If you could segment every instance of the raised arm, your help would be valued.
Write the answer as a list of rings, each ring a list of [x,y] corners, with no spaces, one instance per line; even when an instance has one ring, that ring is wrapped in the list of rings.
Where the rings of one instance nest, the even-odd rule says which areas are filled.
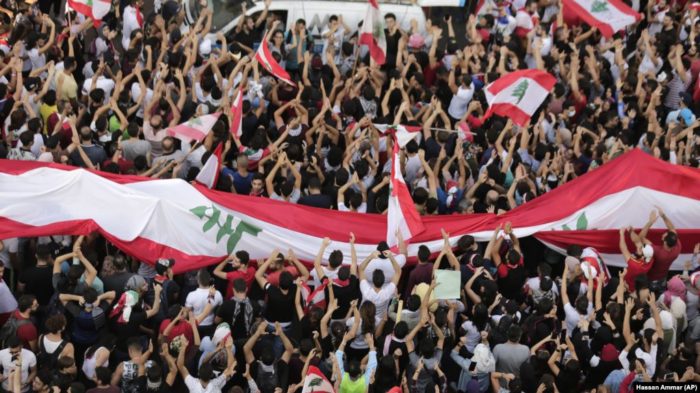
[[[316,256],[314,263],[314,268],[316,272],[317,276],[320,281],[325,277],[321,264],[322,259],[326,249],[331,242],[330,238],[327,237],[322,240],[322,244]]]
[[[269,266],[279,253],[279,249],[275,249],[264,263],[260,266],[258,268],[255,274],[256,281],[257,281],[260,287],[264,290],[268,282],[265,276],[265,273],[269,267]]]
[[[659,206],[655,206],[658,212],[660,217],[661,217],[669,232],[674,232],[675,234],[676,230],[675,227],[671,221],[666,215],[664,211]]]

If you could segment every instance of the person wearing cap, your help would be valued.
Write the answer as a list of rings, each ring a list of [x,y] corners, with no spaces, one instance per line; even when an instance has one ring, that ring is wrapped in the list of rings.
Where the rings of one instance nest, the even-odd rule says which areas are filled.
[[[620,236],[619,246],[624,258],[627,263],[627,273],[624,278],[631,293],[635,291],[635,279],[639,276],[646,276],[653,265],[654,259],[654,250],[650,241],[644,238],[640,238],[631,227],[626,228],[620,228],[619,232]],[[630,236],[635,246],[635,253],[631,253],[627,246],[625,235],[629,230]]]
[[[165,315],[165,311],[169,309],[171,305],[175,304],[180,294],[180,286],[173,279],[173,269],[175,265],[175,259],[159,258],[155,264],[156,275],[153,280],[153,285],[160,285],[163,289],[161,293],[161,309],[164,311],[159,314]]]

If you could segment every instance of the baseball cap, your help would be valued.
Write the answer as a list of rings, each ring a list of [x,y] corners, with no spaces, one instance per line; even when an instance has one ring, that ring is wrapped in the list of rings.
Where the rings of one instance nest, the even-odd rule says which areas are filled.
[[[695,116],[691,110],[687,108],[683,108],[680,112],[679,117],[681,117],[685,123],[686,127],[687,126],[691,124],[695,121]]]
[[[167,21],[178,14],[180,11],[181,7],[179,3],[175,1],[171,0],[166,2],[163,6],[161,11],[163,18]]]
[[[417,33],[413,33],[409,38],[408,44],[410,48],[416,49],[420,49],[424,47],[425,44],[425,40],[423,36]]]
[[[210,55],[212,50],[212,44],[211,40],[207,39],[205,39],[200,43],[199,48],[199,52],[201,56],[205,57]]]

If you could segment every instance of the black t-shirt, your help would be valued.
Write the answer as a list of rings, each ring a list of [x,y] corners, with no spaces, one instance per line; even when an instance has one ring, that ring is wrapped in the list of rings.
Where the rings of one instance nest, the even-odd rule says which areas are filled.
[[[164,376],[161,380],[161,383],[159,387],[154,389],[148,387],[147,376],[141,376],[137,378],[137,383],[141,392],[152,393],[166,393],[171,391],[172,387],[166,383]]]
[[[332,319],[344,319],[350,308],[350,304],[352,300],[359,299],[361,298],[361,292],[359,288],[359,280],[355,275],[349,277],[349,283],[347,286],[343,286],[333,283],[333,289],[335,298],[338,300],[338,309],[332,314]],[[326,298],[329,298],[328,290],[326,288]]]
[[[284,323],[293,321],[296,313],[295,302],[295,295],[297,288],[295,284],[288,290],[287,294],[282,293],[281,289],[268,283],[265,288],[265,291],[267,295],[267,307],[264,316],[267,321]]]
[[[514,268],[508,268],[508,276],[498,278],[498,286],[499,290],[506,299],[516,299],[523,294],[523,286],[526,280],[527,276],[525,269],[523,265],[520,265]]]
[[[316,194],[314,195],[309,195],[303,196],[299,199],[298,204],[308,206],[327,209],[331,208],[333,203],[330,196],[322,194]]]
[[[122,351],[127,352],[127,347],[126,343],[129,338],[134,337],[138,337],[142,335],[139,327],[147,322],[147,316],[145,311],[132,310],[128,323],[118,323],[117,321],[119,317],[115,316],[111,321],[111,329],[117,338],[117,348]]]
[[[124,290],[125,285],[130,278],[136,274],[128,272],[118,272],[102,279],[105,292],[115,291],[115,299],[119,299]]]
[[[241,303],[240,307],[244,307],[239,312],[234,321],[233,317],[236,307],[236,301],[232,300],[226,300],[219,308],[217,314],[223,321],[230,324],[231,328],[231,333],[233,337],[247,337],[249,333],[246,328],[245,321],[244,303]],[[257,302],[251,302],[253,309],[253,320],[259,315],[259,307]]]
[[[52,282],[53,266],[34,266],[22,272],[19,278],[19,282],[25,284],[25,292],[36,296],[37,300],[40,305],[47,305],[49,302],[54,292]]]

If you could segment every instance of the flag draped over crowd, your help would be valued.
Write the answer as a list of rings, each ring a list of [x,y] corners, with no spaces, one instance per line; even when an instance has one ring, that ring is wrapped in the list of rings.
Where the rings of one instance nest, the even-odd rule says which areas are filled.
[[[0,160],[0,238],[27,237],[59,234],[86,234],[96,230],[128,254],[151,263],[162,257],[178,259],[175,271],[180,272],[213,264],[235,250],[245,249],[255,258],[267,257],[275,248],[292,249],[302,261],[313,261],[324,237],[329,236],[333,242],[327,252],[338,249],[350,258],[349,232],[355,232],[358,259],[369,255],[380,241],[387,239],[387,216],[331,211],[249,196],[233,195],[175,179],[161,180],[96,172],[56,164],[46,165],[38,162]],[[499,224],[511,221],[517,237],[533,236],[559,251],[572,244],[591,246],[598,250],[609,265],[623,266],[624,262],[620,254],[618,228],[630,225],[640,229],[647,221],[647,212],[659,205],[677,227],[683,246],[681,257],[675,262],[674,269],[680,269],[692,252],[692,246],[700,241],[700,170],[666,163],[637,150],[633,150],[592,171],[502,215],[480,214],[420,217],[420,224],[425,228],[411,239],[408,250],[413,257],[421,244],[437,254],[442,246],[441,228],[448,232],[453,246],[461,235],[470,234],[478,241],[487,241]],[[663,223],[657,222],[650,232],[651,241],[658,242],[664,230]]]

